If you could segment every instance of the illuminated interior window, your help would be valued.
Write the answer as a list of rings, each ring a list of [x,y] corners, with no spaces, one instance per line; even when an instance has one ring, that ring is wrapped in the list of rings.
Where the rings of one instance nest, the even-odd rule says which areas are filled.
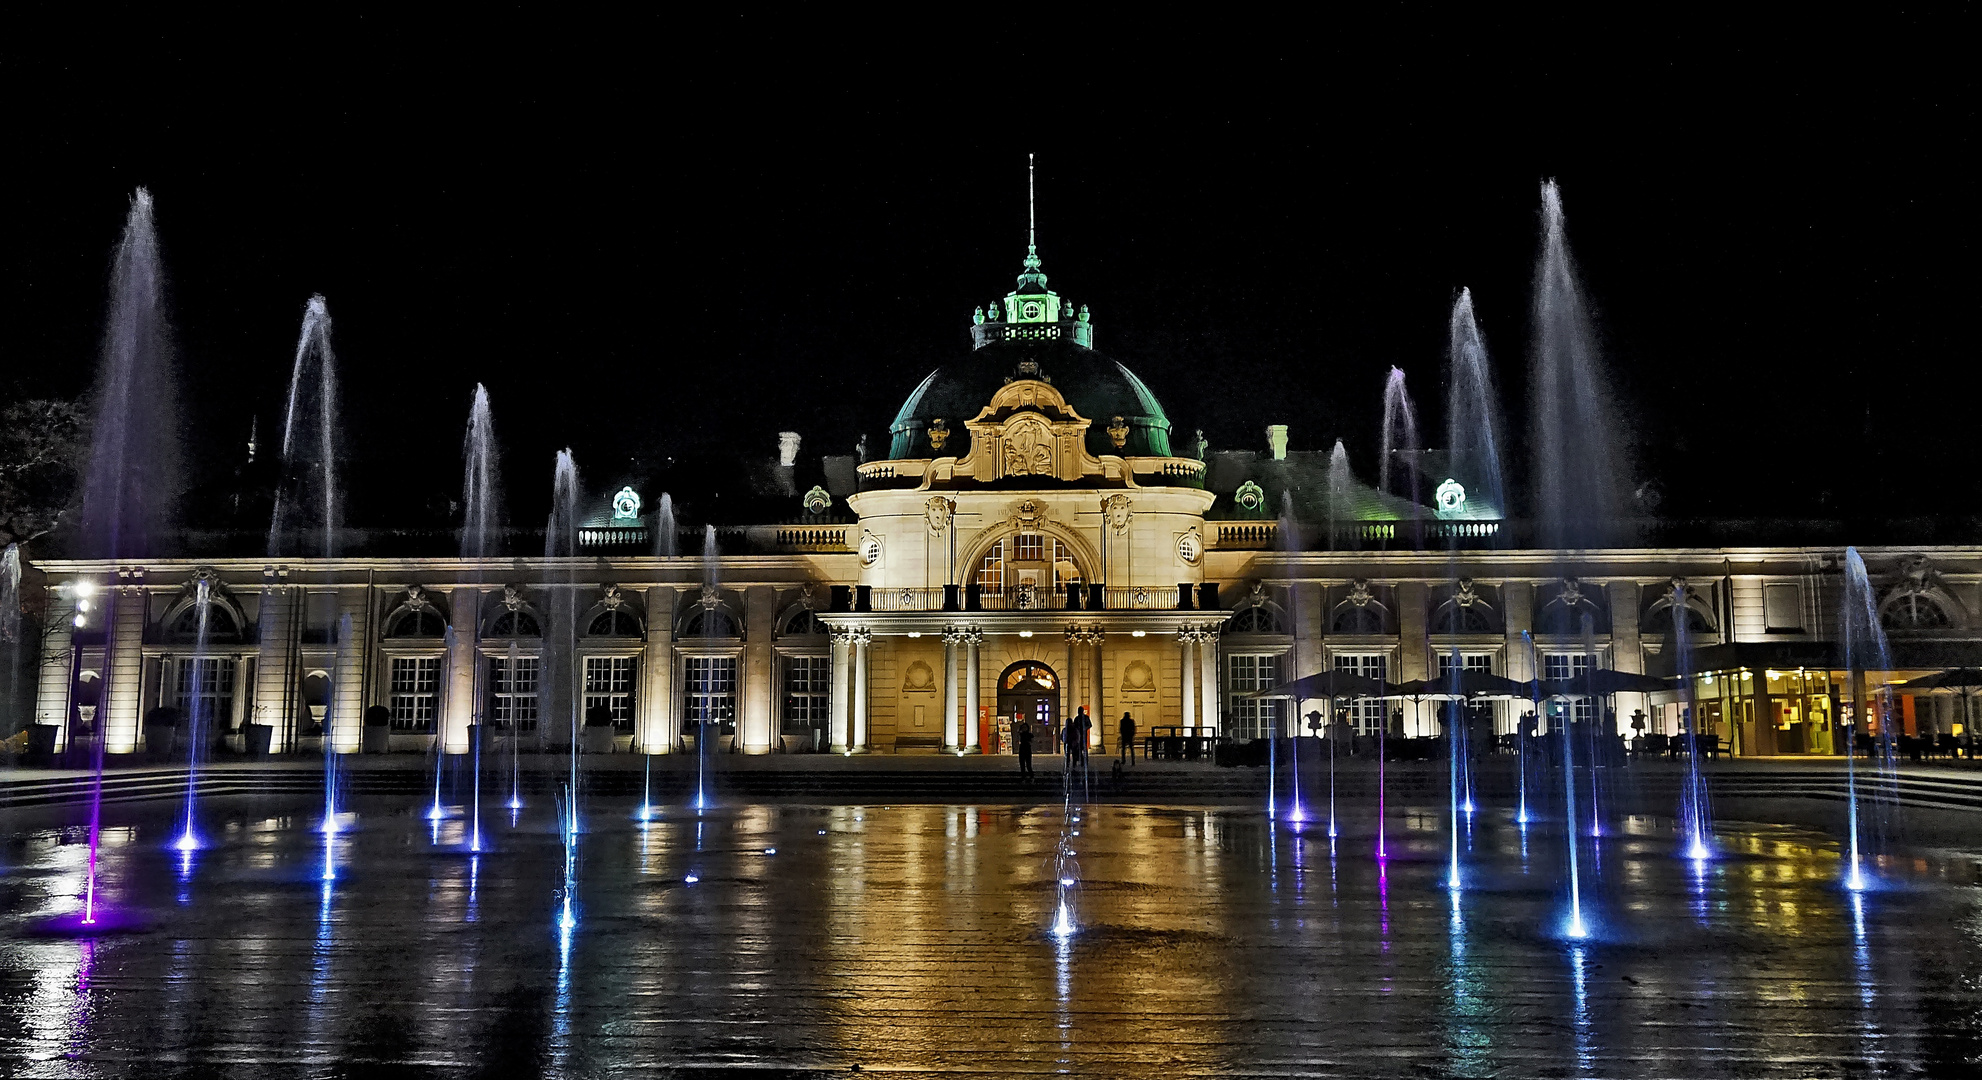
[[[1351,723],[1357,734],[1376,735],[1384,721],[1386,701],[1379,698],[1353,698],[1344,703]],[[1382,654],[1337,654],[1334,659],[1336,669],[1376,679],[1385,679],[1387,670],[1386,656]]]
[[[1014,550],[1012,558],[1014,562],[1044,562],[1044,536],[1039,534],[1020,534],[1015,537]]]
[[[392,730],[431,733],[434,729],[437,710],[439,657],[394,657],[390,669],[390,706],[392,713]]]
[[[1004,590],[1004,554],[1005,542],[1001,540],[992,546],[981,562],[976,575],[976,583],[983,595],[1001,595]]]
[[[1055,568],[1055,580],[1063,587],[1068,584],[1078,584],[1082,582],[1082,577],[1068,547],[1059,538],[1054,538],[1053,545]]]
[[[1264,738],[1284,730],[1283,720],[1290,701],[1282,698],[1252,698],[1244,695],[1253,691],[1268,689],[1280,683],[1281,658],[1277,655],[1232,655],[1227,658],[1227,718],[1231,735],[1243,738]]]
[[[782,734],[807,736],[816,730],[823,730],[827,720],[831,686],[831,665],[829,657],[791,657],[786,659]]]

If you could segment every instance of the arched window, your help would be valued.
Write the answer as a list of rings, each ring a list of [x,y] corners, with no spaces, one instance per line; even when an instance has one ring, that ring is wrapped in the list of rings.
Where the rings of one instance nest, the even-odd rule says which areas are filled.
[[[394,618],[386,633],[386,637],[439,637],[445,635],[445,622],[437,611],[424,607],[419,609],[405,608]]]
[[[1436,634],[1475,634],[1492,633],[1496,630],[1491,610],[1483,603],[1468,604],[1446,603],[1433,617],[1432,632]]]
[[[1337,611],[1331,627],[1332,632],[1344,634],[1382,634],[1386,628],[1383,609],[1375,603],[1365,605],[1343,604]]]
[[[739,636],[735,622],[728,613],[719,608],[703,608],[691,616],[684,626],[680,636],[687,638],[701,637],[710,638],[734,638]]]
[[[207,618],[206,635],[208,640],[230,640],[238,637],[239,631],[232,610],[225,605],[217,602],[207,604]],[[169,632],[172,637],[179,640],[192,641],[198,638],[200,630],[200,604],[190,604],[177,616]]]
[[[540,625],[536,617],[527,611],[519,610],[504,612],[495,619],[490,628],[490,637],[536,637],[542,634]]]
[[[636,637],[642,634],[638,619],[630,612],[623,608],[616,608],[602,613],[594,618],[587,631],[589,636],[611,636]]]
[[[1603,612],[1591,599],[1580,595],[1568,596],[1558,594],[1545,603],[1536,614],[1535,632],[1547,635],[1564,636],[1576,636],[1584,633],[1587,625],[1591,633],[1608,633]]]
[[[1278,610],[1268,604],[1259,604],[1239,610],[1226,624],[1223,633],[1232,634],[1255,633],[1262,634],[1282,634],[1286,632]]]
[[[1000,540],[993,544],[980,563],[974,579],[982,595],[991,596],[1002,595],[1004,590],[1004,568],[1006,541]]]
[[[1945,609],[1931,597],[1917,592],[1901,593],[1887,601],[1880,613],[1880,621],[1885,628],[1891,630],[1923,630],[1949,627],[1951,621]]]
[[[781,632],[782,636],[824,636],[829,630],[811,609],[801,608],[789,615]]]
[[[1672,632],[1675,614],[1684,619],[1683,627],[1689,634],[1696,635],[1712,632],[1712,624],[1707,615],[1691,605],[1675,606],[1668,602],[1648,612],[1641,627],[1643,633],[1667,634]]]

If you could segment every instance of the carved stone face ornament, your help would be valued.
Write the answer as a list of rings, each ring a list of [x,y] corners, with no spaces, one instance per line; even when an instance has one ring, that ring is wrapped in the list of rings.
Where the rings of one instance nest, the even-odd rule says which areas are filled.
[[[1104,502],[1104,511],[1110,526],[1118,535],[1127,529],[1133,518],[1130,499],[1124,495],[1112,495]]]
[[[1358,608],[1367,606],[1375,599],[1366,579],[1358,579],[1353,581],[1346,599],[1351,604]]]
[[[951,526],[955,510],[955,502],[942,496],[930,498],[925,508],[926,525],[930,534],[940,536]]]
[[[1116,415],[1111,417],[1110,422],[1106,430],[1113,448],[1119,451],[1125,448],[1130,429],[1126,423],[1124,416]]]

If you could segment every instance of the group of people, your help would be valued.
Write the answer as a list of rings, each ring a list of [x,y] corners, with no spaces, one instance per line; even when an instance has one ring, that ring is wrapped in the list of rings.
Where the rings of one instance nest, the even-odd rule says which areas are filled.
[[[1086,766],[1094,722],[1083,705],[1064,725],[1059,732],[1068,770]],[[1019,716],[1013,723],[1014,741],[1022,777],[1033,776],[1034,725]],[[1136,722],[1132,715],[1125,712],[1119,723],[1119,761],[1132,765],[1135,759]]]

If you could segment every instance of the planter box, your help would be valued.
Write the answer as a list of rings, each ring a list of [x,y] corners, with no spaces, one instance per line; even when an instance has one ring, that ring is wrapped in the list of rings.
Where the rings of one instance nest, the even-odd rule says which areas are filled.
[[[368,726],[364,728],[362,753],[387,753],[391,752],[392,734],[390,727],[378,726]]]
[[[580,751],[587,754],[609,754],[614,751],[615,733],[610,726],[587,726],[581,730]]]

